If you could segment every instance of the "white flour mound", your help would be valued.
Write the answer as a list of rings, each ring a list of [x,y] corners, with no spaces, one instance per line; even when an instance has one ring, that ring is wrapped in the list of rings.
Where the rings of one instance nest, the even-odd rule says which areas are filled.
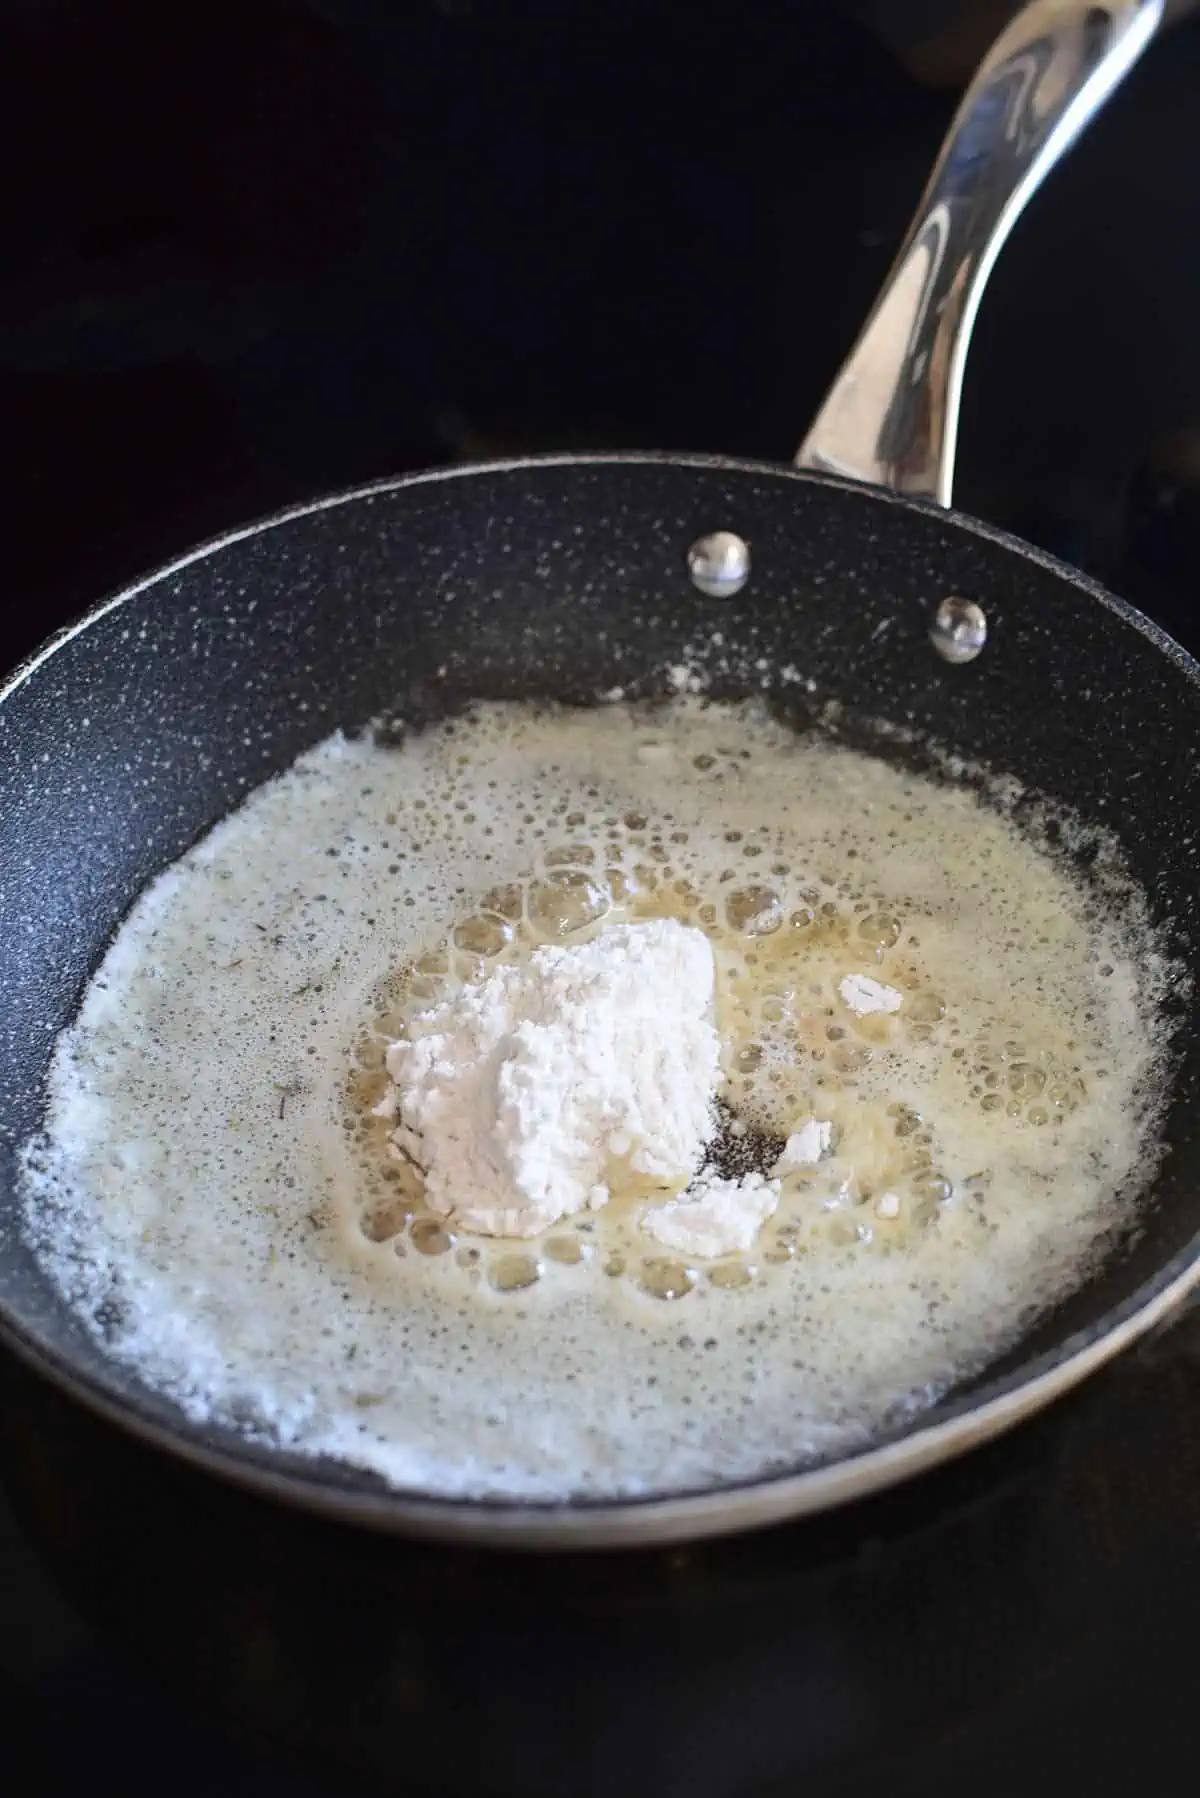
[[[569,1214],[604,1205],[624,1172],[680,1187],[695,1173],[715,1126],[711,1102],[720,1079],[719,1039],[713,1023],[714,959],[704,932],[669,919],[612,927],[583,945],[540,948],[521,963],[503,965],[412,1020],[407,1037],[391,1045],[386,1064],[394,1085],[383,1106],[401,1120],[392,1141],[423,1168],[428,1203],[473,1232],[530,1237]]]

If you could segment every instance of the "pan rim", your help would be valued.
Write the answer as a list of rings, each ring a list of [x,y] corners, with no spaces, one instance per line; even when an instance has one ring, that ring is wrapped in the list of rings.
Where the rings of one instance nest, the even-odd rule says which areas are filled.
[[[543,469],[625,466],[663,466],[780,478],[802,485],[836,490],[878,504],[920,514],[1004,548],[1065,579],[1133,626],[1199,687],[1200,665],[1172,636],[1139,609],[1079,569],[1019,537],[961,510],[832,474],[759,459],[731,457],[711,453],[638,450],[549,453],[460,463],[385,477],[304,500],[213,536],[99,599],[30,652],[0,684],[0,706],[49,659],[82,632],[142,592],[199,561],[241,541],[260,536],[297,519],[384,494],[438,483]]]
[[[293,1451],[215,1444],[185,1416],[165,1423],[139,1409],[136,1400],[97,1375],[80,1371],[0,1298],[0,1342],[86,1408],[155,1448],[266,1497],[374,1529],[496,1547],[589,1549],[662,1545],[741,1531],[817,1513],[885,1489],[989,1440],[1051,1402],[1165,1319],[1200,1282],[1200,1233],[1118,1305],[1039,1357],[941,1407],[934,1422],[910,1424],[832,1462],[716,1486],[642,1496],[544,1501],[465,1499],[406,1490],[341,1488]],[[60,650],[109,613],[197,561],[297,519],[406,488],[544,469],[662,466],[786,479],[855,494],[865,500],[921,513],[1006,549],[1069,581],[1143,636],[1198,688],[1200,666],[1169,634],[1133,606],[1057,558],[967,514],[842,478],[753,459],[646,451],[548,454],[457,465],[389,477],[311,499],[215,536],[100,600],[26,657],[0,686],[0,707]]]
[[[1122,1305],[1001,1381],[982,1403],[971,1393],[949,1402],[935,1421],[910,1427],[827,1463],[730,1483],[641,1496],[537,1501],[457,1498],[403,1488],[347,1489],[322,1478],[317,1460],[310,1474],[298,1452],[272,1449],[248,1441],[235,1450],[205,1440],[204,1430],[184,1417],[167,1424],[145,1414],[129,1398],[38,1341],[0,1307],[0,1343],[83,1408],[165,1455],[267,1500],[377,1533],[495,1549],[578,1552],[666,1547],[747,1532],[818,1515],[879,1494],[985,1445],[1045,1409],[1172,1316],[1200,1286],[1200,1239],[1194,1239]]]

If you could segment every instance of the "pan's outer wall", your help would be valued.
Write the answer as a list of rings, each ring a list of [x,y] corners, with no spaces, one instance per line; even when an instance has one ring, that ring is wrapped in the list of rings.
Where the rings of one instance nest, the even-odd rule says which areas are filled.
[[[1164,1172],[1139,1240],[997,1369],[858,1461],[726,1495],[615,1506],[530,1508],[408,1503],[366,1474],[250,1448],[239,1438],[193,1425],[103,1357],[58,1302],[19,1234],[15,1148],[36,1126],[49,1051],[118,922],[144,883],[258,784],[336,727],[360,725],[386,709],[431,716],[469,695],[595,698],[619,686],[632,695],[668,692],[670,667],[702,656],[719,694],[765,689],[804,709],[830,698],[934,735],[952,750],[1013,773],[1116,829],[1182,949],[1189,948],[1200,851],[1200,685],[1195,664],[1144,620],[1061,567],[968,520],[792,471],[703,459],[616,457],[549,460],[407,479],[304,509],[212,545],[120,596],[26,667],[0,701],[0,1322],[16,1346],[101,1409],[200,1459],[304,1502],[382,1524],[511,1540],[646,1540],[748,1525],[881,1485],[995,1430],[1078,1375],[1183,1290],[1200,1254],[1200,1051],[1190,1023]],[[687,581],[684,552],[700,533],[735,529],[753,546],[752,580],[734,601],[704,598]],[[992,635],[978,663],[949,668],[930,651],[929,609],[949,592],[984,604]]]

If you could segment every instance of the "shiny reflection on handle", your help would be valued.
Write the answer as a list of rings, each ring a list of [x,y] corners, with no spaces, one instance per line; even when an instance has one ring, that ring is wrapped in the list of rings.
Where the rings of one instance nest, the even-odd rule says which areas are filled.
[[[994,45],[964,96],[912,224],[863,331],[794,460],[801,467],[831,472],[950,506],[960,401],[967,348],[982,292],[999,251],[1031,195],[1135,62],[1159,25],[1164,0],[1110,0],[1105,4],[1082,4],[1077,0],[1037,0],[1024,8]]]

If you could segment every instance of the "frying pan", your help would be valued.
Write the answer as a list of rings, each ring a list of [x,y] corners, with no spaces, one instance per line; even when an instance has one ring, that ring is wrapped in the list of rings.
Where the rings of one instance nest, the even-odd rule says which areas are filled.
[[[1200,973],[1191,920],[1200,860],[1200,670],[1153,624],[1079,575],[989,527],[949,511],[958,400],[970,327],[994,256],[1027,197],[1145,46],[1160,20],[1161,0],[1037,0],[1007,29],[968,90],[888,284],[792,469],[694,456],[612,455],[526,460],[394,479],[299,508],[208,544],[108,600],[34,656],[0,692],[0,1331],[5,1343],[105,1419],[205,1468],[311,1509],[404,1531],[534,1547],[660,1542],[739,1529],[830,1506],[898,1480],[993,1436],[1052,1399],[1169,1313],[1200,1277],[1200,1037],[1190,1016],[1178,1018],[1178,1062],[1165,1129],[1169,1152],[1132,1242],[1001,1360],[865,1451],[744,1485],[646,1499],[550,1505],[451,1501],[388,1487],[361,1469],[274,1452],[219,1426],[194,1423],[104,1352],[59,1299],[21,1234],[16,1149],[38,1124],[51,1045],[139,889],[256,786],[337,727],[356,727],[387,711],[432,719],[474,698],[551,698],[589,704],[617,685],[631,697],[665,694],[671,666],[702,660],[715,630],[724,646],[706,671],[714,697],[765,692],[801,724],[877,715],[1058,799],[1118,834],[1174,951]]]

